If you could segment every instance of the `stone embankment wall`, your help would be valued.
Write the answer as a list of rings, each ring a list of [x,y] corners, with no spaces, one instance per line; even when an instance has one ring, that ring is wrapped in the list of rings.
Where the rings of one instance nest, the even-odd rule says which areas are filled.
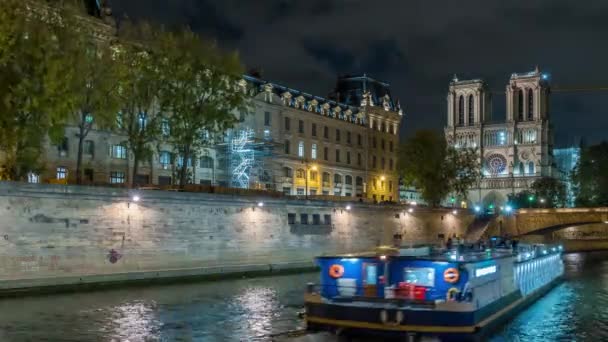
[[[365,250],[380,244],[390,244],[394,233],[402,233],[405,242],[416,243],[437,242],[441,235],[462,235],[474,217],[463,211],[455,215],[449,211],[417,208],[409,214],[404,207],[352,204],[351,210],[346,210],[345,203],[259,198],[234,197],[225,195],[148,191],[138,192],[139,202],[132,201],[134,193],[121,189],[50,185],[36,185],[0,182],[0,290],[37,287],[42,286],[138,280],[159,277],[174,277],[311,267],[314,256],[326,253],[345,253]]]

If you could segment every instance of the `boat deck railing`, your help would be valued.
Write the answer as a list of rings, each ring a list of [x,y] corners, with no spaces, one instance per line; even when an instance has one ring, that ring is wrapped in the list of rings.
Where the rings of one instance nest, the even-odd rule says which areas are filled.
[[[379,296],[375,287],[368,287],[318,284],[309,283],[307,286],[307,293],[312,294],[318,294],[325,298],[337,303],[363,304],[368,305],[378,304],[380,305],[393,304],[400,307],[408,306],[412,307],[433,309],[436,305],[435,301],[430,301],[422,299],[418,299],[404,293],[386,288],[391,294],[390,298]],[[328,296],[322,294],[333,291],[336,295]]]

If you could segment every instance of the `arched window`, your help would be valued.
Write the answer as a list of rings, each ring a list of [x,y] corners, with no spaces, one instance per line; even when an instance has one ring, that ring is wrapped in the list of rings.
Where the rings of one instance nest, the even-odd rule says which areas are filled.
[[[468,123],[469,125],[473,125],[475,124],[475,120],[474,115],[475,114],[474,109],[474,99],[473,95],[469,95],[468,102]]]
[[[522,121],[524,120],[524,96],[523,91],[521,88],[518,92],[518,118],[521,122]]]
[[[534,98],[532,89],[528,89],[528,120],[533,120],[534,116]]]
[[[334,177],[334,182],[335,184],[340,183],[342,183],[342,176],[339,174],[335,174]]]
[[[348,175],[346,176],[345,177],[345,184],[348,185],[352,185],[352,176]]]
[[[461,95],[459,99],[458,119],[458,124],[459,126],[463,126],[464,124],[464,97]]]
[[[296,177],[299,179],[304,179],[305,177],[305,173],[303,169],[297,169],[296,173]]]
[[[213,168],[213,164],[214,164],[213,158],[212,158],[208,156],[202,156],[200,160],[200,168]]]
[[[356,185],[358,186],[362,186],[363,184],[363,178],[361,177],[356,177]]]
[[[524,175],[525,173],[524,168],[524,164],[525,163],[521,162],[519,164],[519,173],[520,175]]]
[[[529,174],[533,175],[534,173],[535,175],[535,166],[533,161],[530,161],[528,164],[528,170]]]

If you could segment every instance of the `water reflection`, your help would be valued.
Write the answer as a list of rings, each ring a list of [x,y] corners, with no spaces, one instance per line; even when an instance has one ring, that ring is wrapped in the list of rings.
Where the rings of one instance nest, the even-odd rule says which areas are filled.
[[[275,334],[304,327],[297,314],[301,309],[305,283],[318,279],[316,273],[280,277],[230,280],[217,282],[143,288],[130,288],[122,290],[0,300],[0,341],[206,341],[270,341]],[[565,255],[566,281],[556,288],[506,325],[492,337],[491,341],[608,341],[608,253]],[[338,341],[335,337],[316,338],[315,341]]]

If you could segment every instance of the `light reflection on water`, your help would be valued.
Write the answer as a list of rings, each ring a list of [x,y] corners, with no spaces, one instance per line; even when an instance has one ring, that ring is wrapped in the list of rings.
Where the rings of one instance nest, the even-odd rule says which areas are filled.
[[[131,288],[110,291],[0,300],[0,341],[258,341],[270,341],[273,334],[303,328],[303,322],[296,317],[302,306],[303,291],[306,283],[318,279],[315,273],[279,277],[236,280],[143,288]],[[584,254],[570,254],[565,257],[566,281],[516,317],[493,336],[491,341],[608,341],[608,252]],[[338,341],[333,337],[325,337],[314,341]]]

